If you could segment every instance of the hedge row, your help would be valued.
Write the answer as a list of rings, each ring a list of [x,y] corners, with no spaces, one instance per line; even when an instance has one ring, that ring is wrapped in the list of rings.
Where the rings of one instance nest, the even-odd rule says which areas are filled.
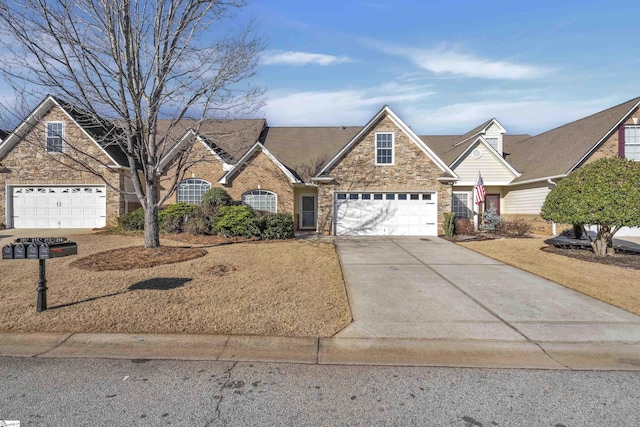
[[[214,188],[204,193],[202,205],[192,205],[180,202],[159,211],[158,217],[160,230],[169,233],[189,232],[193,234],[216,234],[228,237],[243,237],[252,238],[257,237],[264,240],[287,239],[294,237],[294,225],[292,216],[288,214],[275,214],[254,211],[246,206],[235,205],[224,189]],[[141,207],[118,218],[119,227],[126,231],[140,231],[144,229],[144,212]]]

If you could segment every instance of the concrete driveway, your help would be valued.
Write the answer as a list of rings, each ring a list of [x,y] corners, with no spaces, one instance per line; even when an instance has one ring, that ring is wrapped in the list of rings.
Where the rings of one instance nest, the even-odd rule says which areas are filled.
[[[547,280],[497,261],[436,237],[338,237],[335,241],[343,269],[354,322],[338,334],[337,337],[362,338],[366,337],[554,342],[640,342],[640,317]]]

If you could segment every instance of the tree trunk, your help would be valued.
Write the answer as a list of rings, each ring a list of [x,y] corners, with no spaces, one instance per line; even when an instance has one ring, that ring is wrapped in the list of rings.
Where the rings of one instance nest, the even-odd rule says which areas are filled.
[[[157,194],[155,186],[147,183],[146,190],[146,196],[147,206],[144,212],[145,216],[144,237],[144,248],[155,248],[160,246],[159,235],[158,210],[157,201]]]
[[[600,225],[595,240],[591,242],[592,247],[596,256],[602,256],[611,255],[615,253],[612,243],[613,235],[610,230],[610,227],[606,225]]]

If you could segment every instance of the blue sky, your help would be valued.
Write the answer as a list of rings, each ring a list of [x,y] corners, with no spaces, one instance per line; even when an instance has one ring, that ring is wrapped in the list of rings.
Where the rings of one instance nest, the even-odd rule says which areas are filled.
[[[363,125],[386,103],[419,134],[463,133],[494,116],[512,133],[536,134],[617,104],[640,95],[639,77],[640,63],[640,3],[628,1],[467,1],[369,0],[315,1],[293,0],[252,0],[243,13],[257,17],[259,31],[268,41],[268,49],[263,53],[257,81],[267,87],[267,105],[263,112],[271,126],[316,125]]]

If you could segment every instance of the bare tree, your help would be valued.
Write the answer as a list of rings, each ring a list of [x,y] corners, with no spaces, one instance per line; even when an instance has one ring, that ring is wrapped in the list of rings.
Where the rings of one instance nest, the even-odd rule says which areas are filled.
[[[181,119],[193,119],[193,128],[197,132],[199,123],[208,118],[226,118],[260,108],[262,89],[249,84],[247,80],[255,74],[259,54],[263,48],[262,40],[255,36],[253,24],[225,26],[246,3],[242,0],[57,0],[0,1],[0,38],[5,50],[0,66],[4,77],[21,97],[51,93],[69,102],[88,127],[94,127],[102,145],[116,144],[126,156],[136,195],[145,212],[144,247],[159,246],[158,209],[171,192],[160,198],[158,190],[161,161],[172,147],[181,130],[179,123]],[[105,179],[105,168],[97,168],[77,155],[77,150],[69,150],[68,157],[77,166]],[[179,166],[170,185],[172,192],[183,177],[190,149],[181,149],[175,163]]]

